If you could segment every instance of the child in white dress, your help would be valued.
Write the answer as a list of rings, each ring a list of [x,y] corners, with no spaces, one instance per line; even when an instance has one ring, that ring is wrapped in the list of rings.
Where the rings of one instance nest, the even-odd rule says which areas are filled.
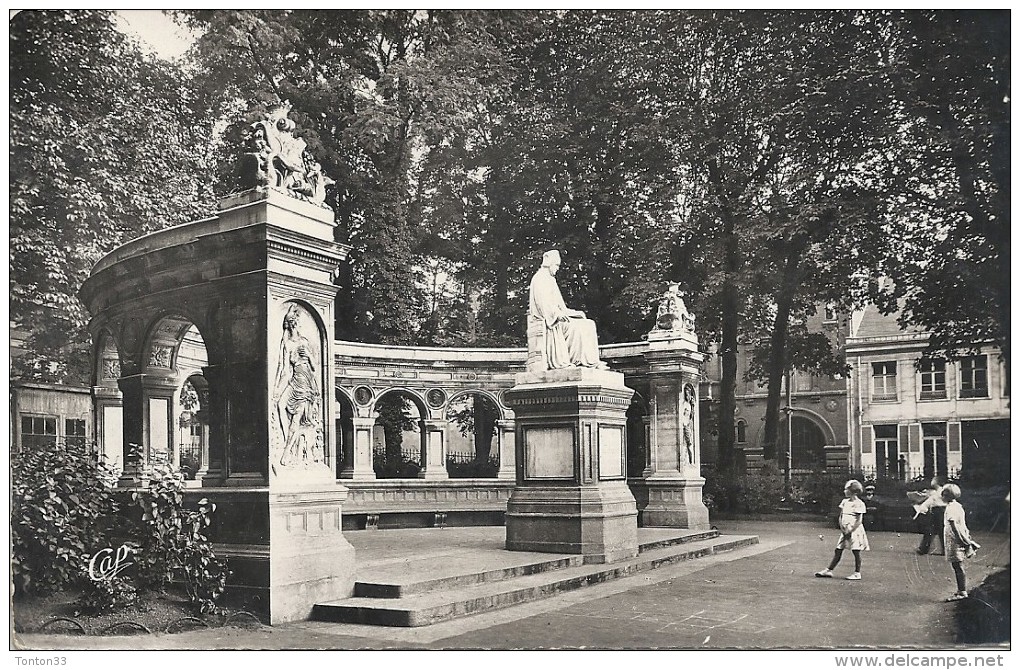
[[[969,597],[966,586],[966,576],[963,565],[964,560],[972,557],[980,545],[971,538],[965,519],[965,512],[958,500],[962,494],[958,485],[948,484],[941,489],[941,497],[946,503],[944,521],[944,532],[943,539],[946,557],[954,570],[958,591],[946,600],[950,601],[959,600]]]
[[[840,510],[839,525],[842,535],[836,546],[832,560],[827,568],[815,573],[816,577],[833,577],[833,570],[839,563],[844,549],[850,549],[854,556],[855,565],[854,570],[846,579],[851,580],[861,580],[861,552],[870,549],[866,532],[863,523],[863,516],[866,512],[866,505],[859,497],[863,492],[863,485],[858,480],[848,480],[844,489],[845,498],[839,505]]]

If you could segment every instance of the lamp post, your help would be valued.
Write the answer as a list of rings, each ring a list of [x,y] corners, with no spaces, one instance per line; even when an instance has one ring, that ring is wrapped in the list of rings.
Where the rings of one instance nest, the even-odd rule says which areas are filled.
[[[786,429],[786,457],[785,484],[788,491],[792,481],[792,444],[793,440],[792,419],[792,415],[795,409],[792,404],[791,371],[787,366],[784,377],[786,403],[783,410],[786,415],[787,422]]]

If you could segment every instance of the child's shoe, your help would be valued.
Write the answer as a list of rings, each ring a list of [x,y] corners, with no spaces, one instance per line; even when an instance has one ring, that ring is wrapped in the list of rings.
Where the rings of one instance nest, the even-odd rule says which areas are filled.
[[[946,602],[951,602],[961,600],[968,598],[968,593],[965,591],[958,591],[948,598],[947,597]]]
[[[859,572],[856,572],[852,573],[845,578],[848,580],[861,580],[862,578],[861,574]]]
[[[815,573],[815,577],[822,577],[829,578],[833,577],[833,572],[827,568],[822,570]]]

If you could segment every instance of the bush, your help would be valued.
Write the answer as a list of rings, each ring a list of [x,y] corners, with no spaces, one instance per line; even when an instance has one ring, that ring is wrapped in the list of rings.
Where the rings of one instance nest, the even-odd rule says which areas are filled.
[[[499,465],[495,458],[491,458],[487,460],[476,460],[461,462],[449,457],[446,467],[450,478],[494,478],[498,475]]]
[[[161,590],[178,575],[182,576],[192,602],[203,612],[216,612],[215,601],[224,590],[229,572],[225,563],[215,558],[211,543],[203,531],[209,525],[216,506],[204,498],[198,502],[198,510],[189,510],[183,507],[183,477],[181,473],[162,465],[156,466],[147,491],[131,493],[132,504],[142,513],[137,521],[136,573],[140,584],[145,588]]]
[[[69,446],[63,443],[52,443],[13,455],[11,463],[12,487],[12,569],[16,593],[45,592],[89,581],[84,571],[91,554],[108,545],[108,531],[119,507],[113,493],[116,475],[93,455],[77,445]]]
[[[740,474],[719,470],[713,467],[704,467],[702,473],[706,480],[703,490],[703,501],[710,510],[726,512],[749,513],[771,512],[775,510],[783,500],[785,491],[783,476],[777,464],[773,461],[766,461],[760,470]]]
[[[419,463],[403,456],[403,455],[387,458],[385,454],[375,453],[373,461],[373,468],[377,477],[382,478],[416,478],[421,471],[422,467]]]
[[[771,460],[765,462],[760,470],[747,473],[742,477],[743,503],[744,512],[753,513],[774,511],[781,503],[784,497],[785,485],[782,473],[775,461]]]
[[[97,580],[86,580],[80,597],[76,604],[77,609],[76,613],[99,614],[110,612],[127,607],[135,603],[138,597],[137,591],[126,577],[116,576],[111,579]]]

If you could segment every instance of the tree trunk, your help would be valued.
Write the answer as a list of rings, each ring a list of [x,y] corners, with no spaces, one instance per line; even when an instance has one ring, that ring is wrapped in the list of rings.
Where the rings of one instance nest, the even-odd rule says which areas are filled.
[[[780,421],[779,415],[783,380],[788,365],[787,338],[793,301],[796,290],[800,245],[794,245],[787,256],[781,288],[777,300],[777,309],[770,339],[767,373],[768,377],[768,392],[766,409],[763,447],[765,459],[775,459],[777,455],[778,434]]]
[[[510,252],[508,240],[509,233],[513,228],[505,195],[507,191],[502,166],[493,165],[490,179],[488,183],[488,196],[493,221],[492,232],[493,255],[496,262],[493,264],[494,280],[494,290],[492,298],[492,321],[486,326],[494,333],[503,333],[506,327],[509,305],[509,264],[505,259]]]
[[[480,462],[488,462],[491,452],[493,433],[496,417],[486,401],[482,401],[478,395],[472,399],[474,414],[474,433],[475,461]]]
[[[717,460],[720,470],[730,470],[734,463],[734,420],[737,361],[738,334],[740,317],[738,288],[736,284],[736,274],[739,269],[739,241],[736,235],[734,217],[727,211],[724,215],[724,243],[725,275],[722,291],[721,348],[720,352],[722,367],[720,395],[720,410],[718,418],[718,451]]]

